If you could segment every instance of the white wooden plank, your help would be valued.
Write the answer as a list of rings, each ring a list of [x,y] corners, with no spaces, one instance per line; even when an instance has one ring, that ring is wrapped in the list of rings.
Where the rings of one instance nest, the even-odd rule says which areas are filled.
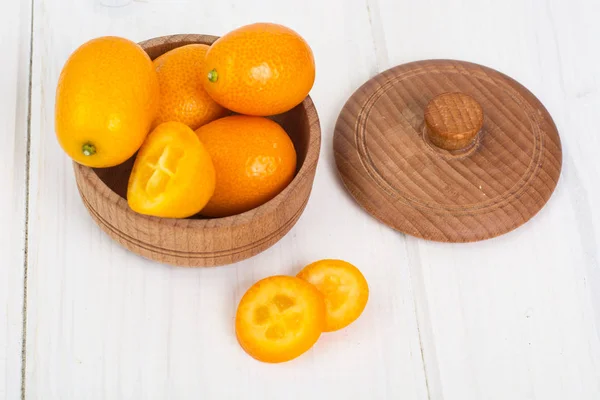
[[[301,398],[339,398],[350,399],[383,398],[427,399],[406,248],[398,237],[363,213],[342,189],[334,170],[331,141],[335,120],[346,98],[377,69],[374,60],[373,41],[366,4],[358,0],[285,2],[276,0],[251,2],[241,0],[209,2],[136,2],[124,8],[107,9],[92,1],[35,0],[33,99],[32,104],[32,170],[30,208],[31,212],[26,381],[28,397],[49,399],[234,398],[286,399]],[[69,161],[59,148],[53,134],[54,89],[64,61],[80,43],[95,36],[114,34],[140,40],[155,36],[185,32],[221,34],[237,26],[257,21],[272,21],[286,24],[301,33],[315,50],[318,77],[312,95],[320,114],[323,131],[322,156],[311,201],[299,223],[282,241],[256,258],[227,267],[200,270],[170,268],[141,259],[117,246],[93,224],[78,197]],[[327,257],[344,258],[360,266],[371,286],[371,298],[362,318],[345,330],[324,336],[311,352],[291,362],[274,366],[258,363],[246,355],[236,343],[233,328],[234,310],[241,295],[253,282],[268,275],[283,273],[293,274],[310,261]]]
[[[436,399],[583,399],[600,399],[600,260],[600,213],[595,205],[600,203],[597,124],[595,120],[600,104],[598,69],[600,50],[594,43],[600,34],[597,18],[600,13],[598,1],[519,1],[466,0],[461,2],[380,0],[377,4],[384,32],[381,39],[387,43],[386,68],[400,63],[427,58],[453,58],[481,63],[511,75],[535,93],[551,112],[560,131],[564,150],[563,174],[555,194],[546,207],[529,223],[512,233],[486,242],[464,245],[437,244],[405,237],[417,306],[430,394]]]
[[[26,158],[27,154],[27,128],[31,11],[30,3],[14,1],[3,5],[0,15],[0,47],[3,51],[3,59],[0,67],[0,238],[0,399],[18,399],[21,391],[21,365],[23,314],[24,272]]]

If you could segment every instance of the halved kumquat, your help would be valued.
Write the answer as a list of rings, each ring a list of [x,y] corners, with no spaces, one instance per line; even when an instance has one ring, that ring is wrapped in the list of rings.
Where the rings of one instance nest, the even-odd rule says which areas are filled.
[[[207,203],[213,194],[215,187],[215,171],[211,157],[192,129],[180,122],[167,122],[159,125],[150,133],[137,154],[131,175],[128,184],[127,201],[131,209],[137,213],[167,218],[186,218],[199,212]]]
[[[324,259],[310,264],[300,271],[297,276],[315,286],[324,296],[326,308],[326,317],[325,332],[335,331],[344,328],[357,319],[362,313],[367,303],[369,295],[369,288],[365,278],[358,268],[346,261],[333,259]]]
[[[325,322],[325,305],[322,295],[316,288],[305,281],[296,277],[284,276],[272,276],[256,282],[244,295],[239,303],[236,315],[235,328],[238,341],[243,349],[252,357],[262,362],[275,363],[288,361],[297,357],[309,350],[316,342],[322,333]]]

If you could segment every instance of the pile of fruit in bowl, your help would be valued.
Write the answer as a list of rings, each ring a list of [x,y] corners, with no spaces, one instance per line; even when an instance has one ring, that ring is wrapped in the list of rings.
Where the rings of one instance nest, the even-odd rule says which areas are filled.
[[[162,218],[225,217],[242,213],[264,204],[281,192],[292,180],[297,170],[297,156],[294,144],[282,126],[268,118],[292,110],[307,97],[315,79],[315,64],[311,48],[301,36],[285,26],[269,23],[256,23],[238,28],[224,35],[212,44],[190,44],[175,48],[152,60],[140,45],[121,37],[102,37],[90,40],[75,50],[63,67],[56,91],[55,128],[58,141],[65,153],[79,164],[94,168],[107,168],[119,165],[135,157],[126,192],[127,204],[136,213]]]
[[[315,61],[308,43],[294,31],[278,24],[259,23],[235,29],[210,44],[177,42],[175,47],[151,57],[143,46],[121,37],[100,37],[83,44],[68,59],[60,75],[56,96],[56,136],[64,152],[75,162],[77,183],[83,200],[95,221],[121,244],[139,254],[158,261],[187,266],[215,266],[237,261],[257,253],[277,241],[297,220],[306,203],[314,175],[320,142],[318,118],[308,95],[315,81]],[[323,332],[332,332],[350,325],[363,313],[370,292],[362,272],[343,260],[325,259],[306,266],[295,276],[270,276],[249,287],[239,302],[233,326],[241,348],[258,361],[277,363],[291,360],[311,349]],[[268,203],[275,205],[250,219],[239,215]],[[289,196],[272,200],[289,187]],[[107,176],[114,184],[101,187]]]

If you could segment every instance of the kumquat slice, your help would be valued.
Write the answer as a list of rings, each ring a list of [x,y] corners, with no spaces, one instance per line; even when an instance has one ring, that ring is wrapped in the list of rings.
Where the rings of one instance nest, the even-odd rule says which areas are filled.
[[[237,339],[243,349],[252,357],[262,362],[275,363],[288,361],[301,355],[311,348],[319,338],[325,325],[325,303],[321,294],[316,288],[305,281],[296,277],[286,276],[272,276],[258,281],[245,293],[240,302],[237,309],[235,325]]]
[[[297,276],[315,286],[324,295],[326,307],[326,315],[325,332],[335,331],[344,328],[357,319],[362,313],[367,303],[369,295],[369,287],[362,273],[353,265],[343,260],[325,259],[313,263],[305,267]]]

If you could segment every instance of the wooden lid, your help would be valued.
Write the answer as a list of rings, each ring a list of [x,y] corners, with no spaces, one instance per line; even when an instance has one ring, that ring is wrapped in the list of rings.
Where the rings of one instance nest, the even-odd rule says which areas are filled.
[[[546,203],[556,187],[562,167],[562,149],[557,129],[548,112],[534,95],[513,79],[492,69],[472,63],[448,60],[427,60],[397,66],[374,77],[359,88],[346,103],[337,121],[334,136],[334,152],[339,174],[348,191],[365,210],[388,226],[407,234],[431,240],[449,242],[469,242],[487,239],[509,232],[531,219]]]

